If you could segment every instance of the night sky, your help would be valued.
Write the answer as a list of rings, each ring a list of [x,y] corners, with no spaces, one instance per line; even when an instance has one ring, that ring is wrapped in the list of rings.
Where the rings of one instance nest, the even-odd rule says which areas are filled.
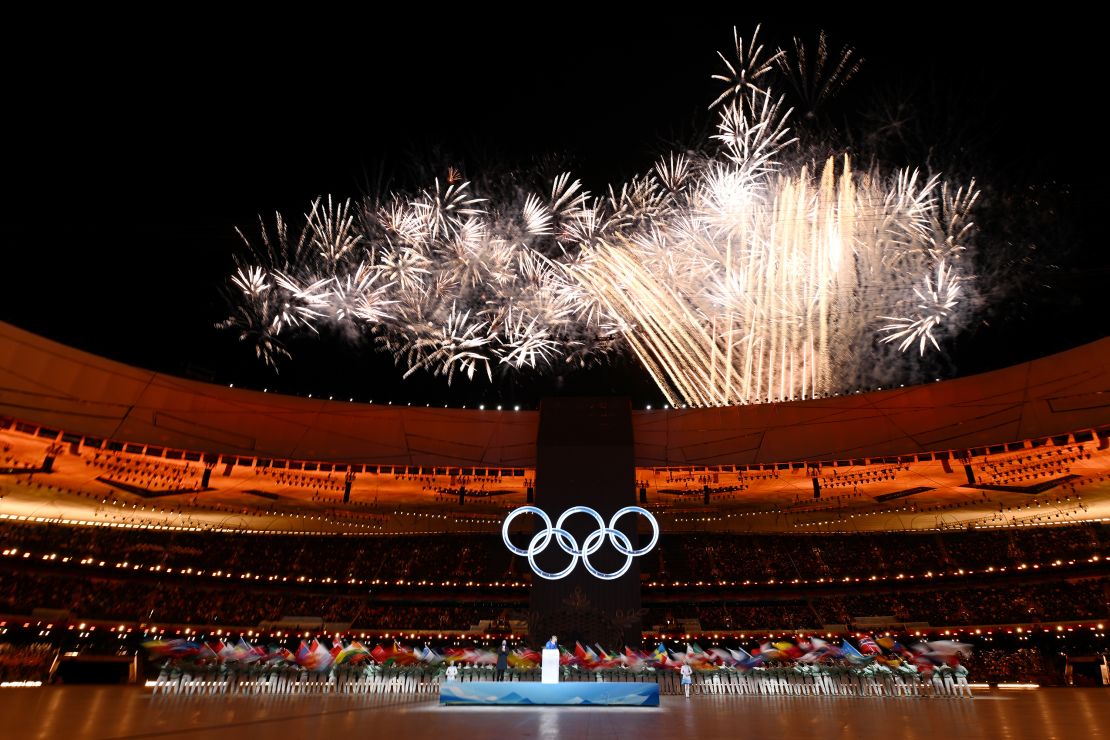
[[[826,113],[832,126],[843,134],[880,100],[914,101],[914,128],[937,141],[936,150],[883,150],[889,165],[920,164],[922,156],[977,179],[1016,208],[993,207],[979,215],[1027,256],[1003,271],[1017,286],[998,291],[999,305],[967,334],[947,342],[949,377],[1000,367],[1088,342],[1106,334],[1104,287],[1110,275],[1102,225],[1109,201],[1098,37],[1070,19],[984,23],[941,17],[787,17],[731,15],[583,21],[583,11],[542,6],[553,18],[527,23],[489,14],[427,21],[432,10],[413,6],[410,15],[233,20],[227,17],[142,19],[148,33],[124,32],[133,20],[100,16],[10,29],[18,39],[8,49],[6,164],[9,209],[0,318],[59,341],[132,364],[199,379],[290,392],[419,403],[533,402],[548,392],[630,393],[637,403],[661,401],[651,382],[629,361],[570,376],[455,385],[422,374],[403,382],[390,357],[340,343],[293,342],[294,359],[275,377],[230,333],[213,328],[228,312],[220,292],[239,244],[233,226],[254,227],[258,213],[298,214],[315,195],[355,196],[382,183],[411,190],[415,162],[467,172],[527,169],[546,157],[564,160],[594,193],[646,168],[675,142],[697,142],[718,89],[716,50],[728,51],[734,23],[745,34],[762,19],[767,43],[786,43],[793,34],[812,41],[823,27],[836,47],[851,42],[866,61],[859,75]]]

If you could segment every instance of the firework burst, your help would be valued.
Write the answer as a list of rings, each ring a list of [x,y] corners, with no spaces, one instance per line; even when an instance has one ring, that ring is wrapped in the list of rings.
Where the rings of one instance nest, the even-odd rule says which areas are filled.
[[[712,405],[822,396],[840,389],[841,379],[872,360],[872,348],[887,344],[922,354],[965,320],[972,277],[960,268],[976,232],[970,215],[979,193],[974,184],[956,185],[909,170],[854,169],[848,155],[800,162],[786,101],[771,85],[776,67],[818,105],[853,75],[860,61],[848,47],[830,56],[823,34],[812,53],[796,40],[793,53],[770,49],[757,41],[758,28],[748,41],[734,34],[734,58],[722,57],[724,91],[713,103],[719,123],[702,153],[670,154],[626,183],[593,196],[568,172],[535,192],[480,193],[456,170],[415,195],[337,202],[329,198],[314,201],[296,230],[280,217],[262,227],[230,279],[234,310],[224,325],[236,329],[266,363],[288,356],[282,337],[331,324],[369,334],[405,368],[405,376],[424,370],[448,379],[587,365],[620,350],[635,355],[671,404]]]

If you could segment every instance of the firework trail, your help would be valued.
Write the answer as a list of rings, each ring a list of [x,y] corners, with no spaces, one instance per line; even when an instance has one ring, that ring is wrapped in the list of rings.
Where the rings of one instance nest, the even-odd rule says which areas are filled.
[[[812,48],[807,48],[804,42],[796,36],[793,40],[793,49],[784,52],[775,59],[776,65],[796,94],[806,114],[813,117],[827,101],[833,98],[858,72],[864,62],[853,47],[846,45],[834,54],[830,54],[827,35],[824,31],[820,31],[815,44]]]
[[[756,41],[758,27],[749,41],[735,35],[735,58],[723,57],[725,90],[712,104],[718,115],[717,129],[703,154],[670,155],[624,185],[594,196],[567,172],[556,177],[548,190],[495,199],[476,192],[457,170],[416,195],[336,202],[329,198],[314,201],[296,231],[279,215],[250,240],[230,281],[234,310],[223,326],[236,329],[270,365],[288,355],[282,337],[334,325],[370,335],[410,373],[424,370],[452,380],[456,377],[588,365],[616,352],[632,352],[672,404],[713,405],[807,398],[833,393],[886,342],[921,355],[966,319],[973,278],[961,269],[976,231],[969,216],[979,193],[973,183],[961,187],[911,171],[854,170],[847,154],[819,162],[798,161],[786,98],[773,89],[776,68],[815,106],[853,75],[859,63],[847,47],[831,62],[823,34],[809,62],[799,41],[793,53],[770,51]]]

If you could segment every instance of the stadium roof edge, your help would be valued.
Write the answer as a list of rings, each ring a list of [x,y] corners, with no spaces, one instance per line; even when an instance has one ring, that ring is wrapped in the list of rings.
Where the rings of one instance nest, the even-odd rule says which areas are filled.
[[[214,453],[344,463],[498,467],[535,467],[538,412],[450,409],[373,405],[271,394],[199,382],[137,368],[63,345],[0,321],[0,414],[81,435]],[[916,454],[938,450],[958,450],[1099,428],[1110,424],[1110,337],[1071,350],[989,373],[917,386],[826,398],[756,405],[641,411],[633,412],[636,465],[643,467],[821,461]]]

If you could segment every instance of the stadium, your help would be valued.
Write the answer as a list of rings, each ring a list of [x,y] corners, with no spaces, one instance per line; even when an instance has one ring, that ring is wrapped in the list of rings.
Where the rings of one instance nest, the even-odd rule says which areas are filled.
[[[500,529],[508,511],[544,498],[544,411],[412,408],[281,396],[178,379],[107,361],[5,325],[0,345],[4,457],[0,620],[10,643],[4,681],[155,680],[140,645],[172,640],[327,645],[356,641],[377,652],[400,650],[408,681],[431,683],[437,666],[419,662],[420,647],[488,649],[502,641],[535,648],[547,635],[533,626],[537,621],[588,646],[612,648],[749,646],[797,635],[852,639],[873,634],[962,641],[977,648],[967,661],[978,685],[1104,685],[1110,547],[1110,427],[1106,426],[1107,340],[996,373],[841,398],[719,409],[623,409],[632,425],[632,443],[593,441],[628,453],[625,487],[615,494],[591,488],[589,461],[577,473],[575,492],[590,504],[637,503],[653,513],[661,530],[658,547],[638,560],[639,634],[630,636],[582,582],[542,613],[528,599],[539,578],[501,542]],[[698,691],[723,691],[711,672],[696,675]]]
[[[1096,737],[1110,722],[1110,345],[1103,316],[1105,171],[1072,151],[1090,49],[1079,30],[919,19],[895,33],[885,17],[737,24],[733,18],[587,19],[552,16],[542,24],[467,22],[329,27],[313,44],[204,38],[212,54],[131,40],[107,50],[73,37],[70,82],[37,70],[16,85],[24,152],[12,162],[18,195],[0,324],[0,707],[13,737],[283,737],[339,734],[573,736],[774,735]],[[1066,71],[1030,63],[1066,49]],[[1054,106],[1031,103],[1051,88]]]

